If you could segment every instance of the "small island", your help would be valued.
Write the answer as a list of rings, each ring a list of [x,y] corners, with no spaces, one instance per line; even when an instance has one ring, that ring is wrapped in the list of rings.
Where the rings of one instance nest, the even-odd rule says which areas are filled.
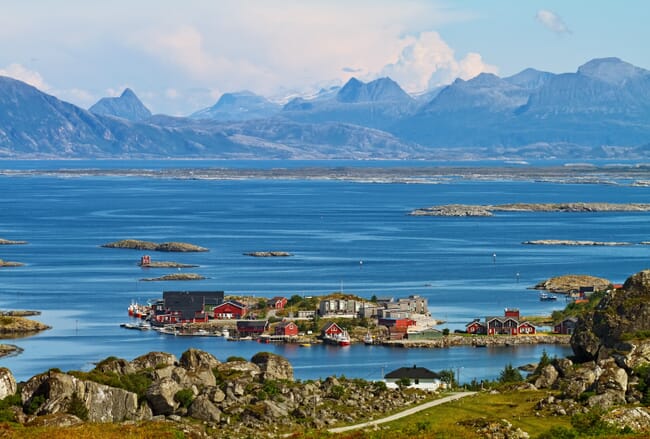
[[[202,280],[206,279],[205,277],[195,273],[177,273],[173,274],[170,274],[159,277],[153,278],[145,278],[139,280],[141,281],[183,281]]]
[[[555,293],[570,294],[568,293],[580,291],[580,287],[588,286],[592,286],[597,290],[605,290],[612,284],[609,280],[595,276],[585,275],[568,274],[550,278],[535,285],[533,289],[549,291]]]
[[[598,241],[578,240],[565,240],[550,239],[546,240],[537,240],[525,241],[521,244],[528,245],[547,245],[570,246],[629,246],[634,244],[627,242]]]
[[[1,259],[0,260],[0,267],[17,267],[24,266],[24,264],[19,262],[6,261]]]
[[[282,251],[258,251],[254,252],[248,252],[243,254],[247,256],[258,257],[287,257],[292,256],[292,254],[288,252]]]
[[[0,239],[0,245],[23,245],[27,244],[27,241],[21,241],[9,240],[1,238]]]
[[[574,213],[597,212],[650,212],[650,204],[646,203],[601,203],[579,202],[571,202],[567,203],[516,203],[497,205],[470,205],[456,204],[435,206],[415,209],[408,214],[411,216],[449,216],[453,217],[474,216],[493,216],[495,212],[570,212]]]
[[[0,338],[9,338],[22,337],[32,335],[44,330],[51,329],[51,327],[40,322],[28,319],[21,316],[24,315],[32,315],[25,311],[26,314],[22,314],[22,312],[14,312],[8,311],[1,314],[0,317]]]
[[[168,252],[207,252],[209,249],[192,244],[180,242],[172,242],[158,243],[132,239],[126,239],[105,244],[100,247],[111,248],[131,249],[140,250]]]

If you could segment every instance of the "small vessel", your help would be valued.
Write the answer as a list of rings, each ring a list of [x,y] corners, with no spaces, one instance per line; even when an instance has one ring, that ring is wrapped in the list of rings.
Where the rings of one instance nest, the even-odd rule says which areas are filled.
[[[229,338],[230,336],[229,330],[226,328],[225,328],[221,331],[221,335],[226,338]]]
[[[326,335],[323,339],[324,342],[341,346],[348,346],[351,344],[351,340],[347,331],[343,329],[343,332],[339,333]]]
[[[546,293],[541,293],[539,297],[540,301],[555,301],[557,300],[557,296],[555,295],[550,295]]]
[[[365,345],[372,345],[374,342],[372,335],[370,332],[371,331],[368,331],[363,340]]]
[[[312,346],[311,343],[305,342],[307,343],[301,343],[300,346],[305,347],[310,347]]]

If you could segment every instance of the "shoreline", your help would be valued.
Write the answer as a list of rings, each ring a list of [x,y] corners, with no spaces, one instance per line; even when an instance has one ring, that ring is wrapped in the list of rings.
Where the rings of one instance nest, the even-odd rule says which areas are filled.
[[[131,177],[200,180],[248,180],[252,179],[273,180],[319,180],[350,181],[364,183],[442,184],[452,181],[462,180],[471,181],[530,181],[556,183],[608,184],[634,186],[647,186],[648,165],[594,166],[567,165],[561,166],[524,166],[518,167],[496,166],[437,166],[415,167],[411,166],[399,167],[350,167],[318,166],[294,168],[275,168],[271,169],[249,168],[236,169],[232,168],[204,167],[199,166],[191,168],[172,168],[155,170],[147,169],[54,169],[50,170],[34,169],[24,170],[0,169],[0,175],[9,176],[106,177]]]
[[[381,346],[407,348],[447,348],[461,346],[490,347],[495,346],[510,346],[525,345],[548,344],[558,344],[569,345],[571,336],[567,335],[556,334],[550,335],[542,334],[540,335],[518,335],[514,336],[506,335],[491,335],[467,336],[455,335],[443,336],[442,338],[429,340],[391,340],[382,342]]]

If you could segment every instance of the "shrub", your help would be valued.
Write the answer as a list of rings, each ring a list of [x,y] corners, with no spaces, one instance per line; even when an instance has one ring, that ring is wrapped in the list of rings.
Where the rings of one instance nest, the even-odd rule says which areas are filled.
[[[174,396],[174,400],[179,403],[182,407],[187,408],[191,405],[194,399],[194,394],[191,389],[180,389]]]
[[[246,359],[240,356],[229,356],[226,361],[226,362],[247,361]]]
[[[267,395],[271,396],[272,397],[279,394],[280,392],[280,388],[277,382],[273,380],[266,380],[264,383],[263,387],[263,391],[267,393]]]
[[[36,413],[40,407],[45,401],[46,399],[44,395],[37,395],[32,398],[32,399],[24,408],[24,412],[27,414],[31,415]]]
[[[562,426],[555,426],[544,432],[538,436],[538,439],[574,439],[578,437],[577,433],[572,429],[567,428]]]
[[[376,394],[380,393],[387,390],[387,386],[385,382],[383,381],[374,381],[372,384],[373,392]]]
[[[519,382],[523,380],[521,373],[509,363],[504,368],[501,372],[498,379],[499,383],[505,384],[506,383],[512,383]]]
[[[80,397],[79,399],[78,393],[74,392],[68,405],[67,413],[71,414],[85,421],[89,420],[88,419],[89,411]]]
[[[330,391],[330,396],[334,399],[341,399],[345,392],[345,388],[344,387],[339,385],[335,385],[334,387],[333,385]]]
[[[612,434],[617,432],[616,428],[610,425],[601,418],[604,412],[601,408],[595,408],[585,413],[580,413],[572,416],[571,421],[572,426],[579,434],[586,435],[597,436],[607,434]]]
[[[411,384],[411,380],[407,377],[403,377],[396,381],[397,386],[401,389],[403,389],[410,386]]]

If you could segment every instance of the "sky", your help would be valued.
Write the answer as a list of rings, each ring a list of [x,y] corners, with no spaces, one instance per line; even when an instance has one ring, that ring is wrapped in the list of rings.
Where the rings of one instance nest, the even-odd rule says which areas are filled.
[[[388,75],[412,94],[452,82],[456,78],[468,79],[484,71],[506,77],[529,67],[556,73],[572,72],[592,58],[615,56],[640,67],[650,68],[650,52],[642,42],[650,41],[650,2],[639,0],[620,2],[597,0],[389,0],[114,0],[101,2],[82,0],[0,0],[0,74],[25,81],[63,100],[87,108],[104,96],[117,96],[129,86],[154,113],[184,116],[214,104],[223,93],[247,90],[281,102],[298,95],[306,96],[321,88],[343,84],[352,77],[367,81]]]

